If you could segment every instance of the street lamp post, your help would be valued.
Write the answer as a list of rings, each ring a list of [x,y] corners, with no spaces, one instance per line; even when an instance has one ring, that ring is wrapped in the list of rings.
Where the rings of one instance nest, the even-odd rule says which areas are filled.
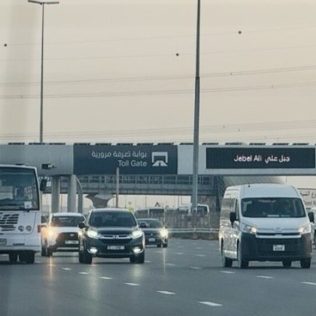
[[[195,211],[197,210],[198,196],[198,180],[199,158],[199,128],[200,106],[200,10],[201,4],[200,0],[197,0],[197,18],[196,41],[196,63],[195,86],[195,92],[194,115],[194,132],[193,155],[193,163],[192,194],[191,200],[192,206],[192,210]]]
[[[44,66],[44,16],[44,12],[45,4],[59,4],[59,1],[46,1],[28,0],[28,2],[41,5],[42,7],[42,25],[41,46],[41,71],[40,92],[40,127],[39,142],[42,143],[43,141],[43,92]]]

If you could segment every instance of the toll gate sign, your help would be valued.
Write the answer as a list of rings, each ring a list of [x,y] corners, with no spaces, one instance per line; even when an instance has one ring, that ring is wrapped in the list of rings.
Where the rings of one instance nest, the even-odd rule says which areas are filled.
[[[173,145],[89,145],[85,145],[79,144],[74,146],[74,170],[75,174],[114,174],[119,167],[121,174],[177,174],[177,146]]]
[[[214,148],[206,148],[206,168],[209,169],[282,169],[315,169],[315,148],[300,148],[296,147],[292,148],[288,147],[236,147],[238,148],[230,147],[218,147]]]

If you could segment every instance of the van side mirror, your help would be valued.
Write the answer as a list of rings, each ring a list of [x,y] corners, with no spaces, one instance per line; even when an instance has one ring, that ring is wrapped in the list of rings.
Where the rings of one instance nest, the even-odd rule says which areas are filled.
[[[86,226],[84,222],[82,222],[78,224],[78,226],[80,229],[84,229]]]
[[[235,212],[230,212],[230,221],[232,225],[236,220],[237,219],[236,214]]]
[[[47,179],[41,179],[40,186],[40,191],[43,192],[46,190],[47,184]]]
[[[315,217],[314,212],[309,212],[308,215],[310,222],[315,223]]]

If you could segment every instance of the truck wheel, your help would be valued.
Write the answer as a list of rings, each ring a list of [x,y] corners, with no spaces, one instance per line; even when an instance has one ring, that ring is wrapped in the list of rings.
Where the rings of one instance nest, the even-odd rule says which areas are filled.
[[[283,260],[282,263],[283,263],[283,267],[286,268],[290,268],[292,263],[292,261],[290,260]]]
[[[301,268],[308,269],[310,268],[311,264],[311,258],[304,258],[306,259],[301,259],[300,262]]]
[[[10,253],[9,256],[9,261],[11,264],[16,263],[17,263],[18,255],[15,253]]]

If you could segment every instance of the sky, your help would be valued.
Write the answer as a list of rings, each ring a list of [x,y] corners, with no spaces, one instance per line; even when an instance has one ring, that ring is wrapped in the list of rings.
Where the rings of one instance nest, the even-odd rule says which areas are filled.
[[[45,6],[44,79],[44,142],[113,142],[192,142],[193,132],[196,20],[197,0],[60,0],[60,4]],[[316,2],[312,0],[201,0],[201,66],[200,142],[263,141],[268,143],[279,142],[303,142],[316,143],[316,59]],[[32,142],[39,140],[40,77],[41,43],[41,6],[22,0],[0,0],[0,137],[0,143],[19,141]]]

